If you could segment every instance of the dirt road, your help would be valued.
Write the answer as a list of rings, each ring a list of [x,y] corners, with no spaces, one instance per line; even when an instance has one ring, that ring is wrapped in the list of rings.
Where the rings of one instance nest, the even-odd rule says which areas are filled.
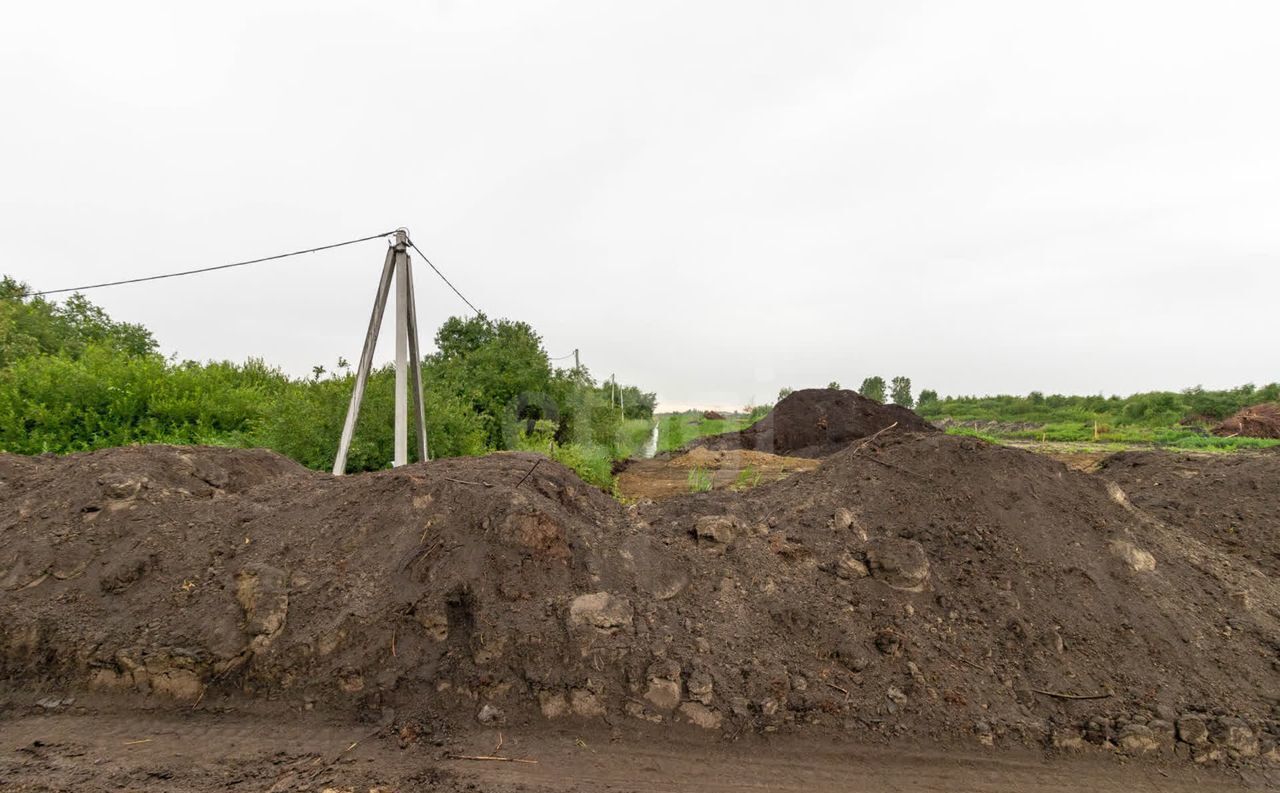
[[[1200,769],[1185,762],[1124,764],[1110,755],[1054,759],[1037,752],[978,751],[950,752],[814,742],[795,736],[771,739],[757,737],[730,743],[694,732],[618,734],[544,730],[535,735],[484,730],[440,746],[426,736],[402,748],[394,731],[306,713],[291,719],[264,718],[265,714],[146,714],[119,712],[90,714],[12,715],[0,723],[0,789],[7,791],[270,791],[457,791],[582,791],[710,792],[750,790],[836,792],[934,791],[999,793],[1065,791],[1227,791],[1269,789],[1280,780]],[[489,755],[534,760],[528,763],[450,759],[451,755]]]

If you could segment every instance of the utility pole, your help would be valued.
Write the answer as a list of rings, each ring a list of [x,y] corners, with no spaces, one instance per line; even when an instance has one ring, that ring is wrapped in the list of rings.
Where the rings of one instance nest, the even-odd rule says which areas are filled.
[[[393,467],[399,467],[407,464],[408,458],[407,368],[408,348],[408,322],[407,251],[396,250],[395,265],[396,311],[395,320],[395,382],[394,405],[394,452]],[[397,247],[401,247],[402,243],[397,233]]]
[[[575,363],[575,369],[580,368],[579,351],[576,347],[573,352]]]
[[[622,417],[625,418],[625,412],[623,390],[617,384],[616,375],[612,373],[610,377],[611,391],[611,407],[616,404],[622,412]]]
[[[335,475],[343,475],[364,393],[372,365],[372,361],[394,275],[396,291],[396,317],[395,416],[394,420],[395,438],[393,466],[399,467],[408,463],[408,403],[405,385],[411,385],[414,399],[417,436],[416,452],[419,460],[429,460],[422,389],[417,319],[410,257],[407,251],[409,242],[407,230],[399,229],[388,251],[375,297],[373,309],[333,469]]]

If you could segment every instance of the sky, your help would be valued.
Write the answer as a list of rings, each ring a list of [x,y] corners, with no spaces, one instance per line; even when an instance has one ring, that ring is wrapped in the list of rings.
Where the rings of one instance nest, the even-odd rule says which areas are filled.
[[[1276,296],[1280,294],[1280,46],[1280,5],[1272,2],[648,2],[516,2],[26,3],[6,9],[0,40],[0,270],[43,290],[215,265],[408,227],[417,245],[486,314],[530,322],[553,357],[578,349],[591,372],[655,390],[663,407],[743,405],[771,401],[779,390],[900,375],[945,394],[1131,392],[1280,380]],[[190,360],[263,358],[297,375],[358,356],[386,246],[380,241],[234,270],[85,293],[118,319],[145,323],[168,353]],[[424,334],[467,307],[425,267],[416,265],[418,311]],[[394,348],[386,331],[377,358],[388,360]]]

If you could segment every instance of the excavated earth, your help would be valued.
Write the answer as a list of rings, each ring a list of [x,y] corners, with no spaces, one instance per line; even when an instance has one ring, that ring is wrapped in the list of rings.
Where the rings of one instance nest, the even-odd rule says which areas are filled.
[[[1119,453],[1102,462],[1101,472],[1125,490],[1133,503],[1147,513],[1238,560],[1241,565],[1256,566],[1271,577],[1280,577],[1280,447],[1260,452],[1228,454],[1177,454],[1145,451]]]
[[[629,500],[649,499],[659,500],[687,494],[692,491],[719,489],[742,490],[785,478],[798,471],[812,470],[819,465],[819,459],[795,457],[742,449],[712,450],[702,446],[695,446],[682,453],[664,454],[654,458],[628,461],[619,467],[616,483],[619,497]]]
[[[472,756],[512,757],[503,737],[570,731],[583,746],[631,746],[681,735],[707,756],[737,740],[797,740],[816,746],[926,746],[932,751],[1047,751],[1055,756],[1140,758],[1178,779],[1231,767],[1271,785],[1280,761],[1280,583],[1276,580],[1280,454],[1205,458],[1149,453],[1119,456],[1091,475],[1031,453],[926,431],[872,415],[858,438],[824,439],[840,409],[828,404],[826,425],[773,449],[839,448],[814,468],[743,492],[713,491],[624,506],[549,460],[525,453],[447,460],[343,478],[307,471],[269,451],[139,446],[59,457],[0,456],[0,720],[20,721],[85,709],[280,723],[283,735],[302,716],[369,727],[368,735],[437,758],[455,744]],[[300,775],[286,763],[264,778],[273,790],[318,789],[339,761],[319,758]],[[31,779],[72,760],[0,760],[0,787],[43,789]]]
[[[908,409],[895,405],[884,405],[850,390],[824,389],[804,389],[793,392],[780,401],[770,413],[751,426],[740,431],[700,439],[691,444],[715,450],[745,449],[796,457],[820,457],[839,450],[849,443],[889,429],[925,433],[938,431],[934,426]]]

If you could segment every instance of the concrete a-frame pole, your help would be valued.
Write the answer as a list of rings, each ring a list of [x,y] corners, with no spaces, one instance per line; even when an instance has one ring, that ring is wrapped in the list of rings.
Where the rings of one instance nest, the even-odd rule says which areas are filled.
[[[408,463],[407,399],[408,351],[408,256],[406,248],[407,235],[398,230],[395,248],[395,277],[396,301],[395,326],[396,330],[395,349],[394,447],[393,467],[400,467]]]
[[[410,370],[410,383],[415,403],[415,424],[417,439],[417,454],[420,461],[430,460],[429,454],[422,383],[421,357],[419,347],[419,336],[412,266],[406,252],[407,293],[408,301],[407,315],[408,331],[408,346],[409,358],[412,363]]]
[[[410,258],[407,251],[409,243],[407,230],[397,230],[395,241],[389,248],[376,294],[372,313],[333,469],[335,475],[345,474],[347,459],[372,365],[372,361],[394,275],[396,291],[395,433],[393,466],[402,466],[408,463],[408,409],[406,389],[411,381],[414,400],[418,459],[427,460],[425,413],[422,393],[417,321]]]

